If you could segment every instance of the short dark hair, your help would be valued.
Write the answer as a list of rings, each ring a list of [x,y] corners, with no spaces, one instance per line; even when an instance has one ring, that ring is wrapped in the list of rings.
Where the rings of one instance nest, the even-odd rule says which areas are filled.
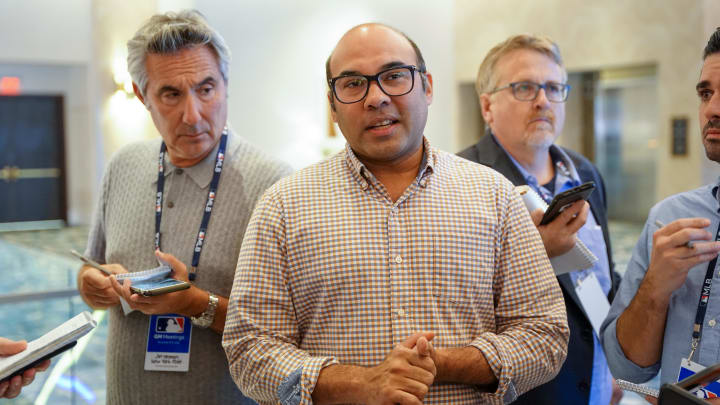
[[[372,23],[370,24],[362,24],[352,28],[347,32],[364,25],[378,25],[389,29],[399,34],[409,42],[415,53],[417,61],[417,70],[420,72],[423,89],[425,91],[427,80],[424,74],[426,73],[426,64],[419,48],[416,43],[403,32],[385,24],[379,23]],[[325,66],[328,85],[333,77],[330,69],[330,62],[335,50],[328,56]]]
[[[710,54],[720,53],[720,27],[718,27],[714,33],[710,37],[706,46],[704,50],[703,57],[704,61]]]

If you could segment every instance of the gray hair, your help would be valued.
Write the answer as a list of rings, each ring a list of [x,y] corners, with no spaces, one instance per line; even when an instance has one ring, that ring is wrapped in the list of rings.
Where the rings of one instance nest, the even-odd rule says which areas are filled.
[[[147,87],[148,79],[145,62],[148,53],[159,54],[171,54],[196,45],[207,45],[216,55],[220,72],[226,85],[228,81],[230,55],[230,51],[221,35],[208,24],[204,16],[198,10],[183,10],[176,13],[172,12],[154,15],[142,25],[133,38],[127,42],[128,52],[127,63],[129,72],[133,82],[138,86],[144,98]]]
[[[495,69],[497,62],[504,56],[518,49],[533,50],[545,55],[552,59],[561,69],[565,80],[567,79],[567,73],[564,67],[559,48],[555,42],[547,36],[537,35],[522,34],[512,36],[492,48],[485,57],[478,70],[476,85],[476,91],[479,99],[484,94],[493,91],[497,83],[497,73]]]

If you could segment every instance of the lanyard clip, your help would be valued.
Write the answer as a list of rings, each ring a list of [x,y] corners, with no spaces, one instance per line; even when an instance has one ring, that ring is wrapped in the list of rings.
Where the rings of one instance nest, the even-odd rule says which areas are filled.
[[[697,338],[693,338],[691,344],[691,351],[688,357],[688,360],[691,361],[696,350],[698,345],[698,340]]]

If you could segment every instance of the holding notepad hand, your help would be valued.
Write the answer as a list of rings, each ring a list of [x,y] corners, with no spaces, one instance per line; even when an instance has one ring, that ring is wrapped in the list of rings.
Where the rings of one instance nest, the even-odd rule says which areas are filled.
[[[558,256],[568,252],[575,246],[577,238],[576,235],[579,229],[585,224],[589,210],[589,204],[583,200],[578,200],[564,210],[553,220],[545,225],[539,225],[544,214],[543,209],[537,209],[531,212],[532,219],[540,234],[547,253],[550,258]]]
[[[15,376],[5,381],[0,382],[0,398],[13,398],[19,395],[23,386],[27,386],[34,380],[36,372],[44,371],[50,366],[50,360],[46,360],[38,365],[25,371],[20,375]],[[26,341],[14,341],[0,337],[0,357],[10,356],[22,352],[28,347]]]
[[[205,307],[197,307],[198,302],[207,304],[207,293],[193,286],[186,289],[155,296],[144,296],[136,293],[131,290],[132,281],[130,279],[118,280],[114,276],[109,277],[111,285],[115,293],[126,301],[131,309],[140,311],[147,315],[158,314],[176,313],[187,316],[194,316],[204,311]],[[158,260],[172,268],[170,277],[177,280],[189,282],[187,266],[172,255],[158,250],[155,253]],[[198,299],[192,299],[194,295]]]

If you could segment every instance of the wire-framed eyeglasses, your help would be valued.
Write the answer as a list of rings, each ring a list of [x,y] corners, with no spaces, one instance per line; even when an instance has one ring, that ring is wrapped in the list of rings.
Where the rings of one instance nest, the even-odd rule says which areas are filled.
[[[496,88],[489,93],[492,94],[505,89],[510,88],[514,97],[520,101],[531,101],[535,100],[541,88],[545,90],[545,94],[547,99],[552,102],[564,102],[567,100],[571,86],[567,84],[555,82],[546,82],[545,84],[541,84],[529,81],[523,81],[519,82],[514,82],[502,87]]]

